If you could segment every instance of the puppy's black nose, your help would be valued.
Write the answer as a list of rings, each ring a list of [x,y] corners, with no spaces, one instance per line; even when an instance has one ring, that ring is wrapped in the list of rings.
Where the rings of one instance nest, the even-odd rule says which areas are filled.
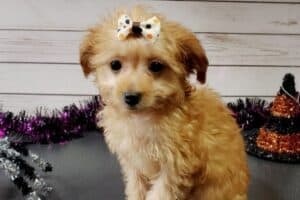
[[[141,93],[135,92],[125,92],[124,95],[124,102],[128,105],[132,107],[136,105],[140,102],[141,98]]]

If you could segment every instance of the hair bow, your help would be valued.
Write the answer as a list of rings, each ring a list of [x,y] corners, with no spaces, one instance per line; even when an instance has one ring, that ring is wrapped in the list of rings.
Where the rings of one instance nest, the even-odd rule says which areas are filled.
[[[160,32],[160,23],[159,19],[155,16],[145,21],[141,22],[133,22],[128,15],[121,15],[119,19],[118,18],[118,23],[117,36],[119,40],[125,40],[131,32],[132,33],[137,35],[141,35],[145,38],[153,43],[158,39]]]

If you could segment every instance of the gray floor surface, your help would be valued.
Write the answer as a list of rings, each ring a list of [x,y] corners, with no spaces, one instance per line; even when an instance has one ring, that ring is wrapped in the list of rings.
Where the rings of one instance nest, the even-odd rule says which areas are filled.
[[[124,186],[122,182],[119,166],[114,156],[110,154],[100,133],[92,132],[87,134],[84,138],[74,140],[64,145],[57,144],[51,145],[33,145],[29,148],[38,153],[44,158],[50,161],[54,167],[54,172],[42,176],[54,187],[54,190],[48,198],[50,200],[124,200],[124,195],[123,190]],[[300,200],[300,164],[285,164],[272,162],[259,159],[250,156],[248,157],[251,173],[251,181],[249,195],[249,200]],[[1,171],[0,174],[0,200],[22,200],[21,194]]]

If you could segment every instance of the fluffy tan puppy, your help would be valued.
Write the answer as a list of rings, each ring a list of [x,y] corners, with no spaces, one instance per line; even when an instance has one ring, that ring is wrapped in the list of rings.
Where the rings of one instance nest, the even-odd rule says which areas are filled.
[[[83,70],[86,76],[93,72],[96,78],[95,82],[99,90],[105,106],[98,115],[101,117],[100,126],[104,127],[106,141],[111,151],[116,154],[122,168],[126,185],[126,195],[128,200],[247,200],[248,171],[243,141],[238,127],[229,110],[223,104],[218,95],[210,89],[203,87],[195,89],[186,78],[192,73],[196,73],[199,82],[204,83],[208,64],[207,57],[197,38],[189,31],[177,23],[169,21],[159,15],[148,12],[141,8],[137,7],[128,12],[120,11],[106,19],[100,24],[90,29],[81,46],[80,59]],[[157,17],[161,26],[156,42],[151,42],[142,33],[139,23],[153,17]],[[129,36],[122,36],[122,40],[117,37],[118,19],[123,14],[128,14],[136,26],[130,30]]]

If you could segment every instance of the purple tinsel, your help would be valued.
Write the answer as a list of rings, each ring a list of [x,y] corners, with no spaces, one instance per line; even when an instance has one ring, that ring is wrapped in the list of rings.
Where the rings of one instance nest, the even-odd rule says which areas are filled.
[[[17,115],[11,112],[0,112],[0,137],[9,136],[17,136],[21,137],[21,143],[40,143],[44,144],[49,143],[55,143],[64,142],[69,140],[75,138],[81,137],[84,131],[96,130],[96,114],[97,110],[102,109],[99,97],[93,97],[93,99],[79,106],[73,104],[69,106],[65,106],[62,110],[56,110],[49,114],[44,114],[42,109],[36,112],[36,115],[32,116],[28,115],[24,110]]]
[[[71,139],[81,137],[84,131],[96,130],[96,111],[102,108],[101,99],[96,96],[90,100],[79,106],[74,105],[66,106],[61,110],[55,110],[50,114],[44,114],[43,109],[39,109],[34,116],[27,115],[24,110],[17,115],[11,112],[0,112],[0,138],[7,136],[17,136],[17,138],[21,137],[20,143],[40,143],[44,144],[51,143],[62,143]],[[262,126],[266,121],[270,113],[269,110],[269,105],[266,101],[257,98],[251,99],[248,98],[244,101],[240,99],[235,103],[229,103],[228,106],[233,112],[236,119],[241,128],[245,130],[248,130]]]
[[[270,104],[265,101],[265,100],[257,98],[246,98],[245,101],[241,99],[238,99],[236,103],[228,103],[228,107],[232,110],[233,114],[236,119],[238,124],[244,130],[250,130],[254,128],[258,128],[262,126],[267,120],[270,115]]]

